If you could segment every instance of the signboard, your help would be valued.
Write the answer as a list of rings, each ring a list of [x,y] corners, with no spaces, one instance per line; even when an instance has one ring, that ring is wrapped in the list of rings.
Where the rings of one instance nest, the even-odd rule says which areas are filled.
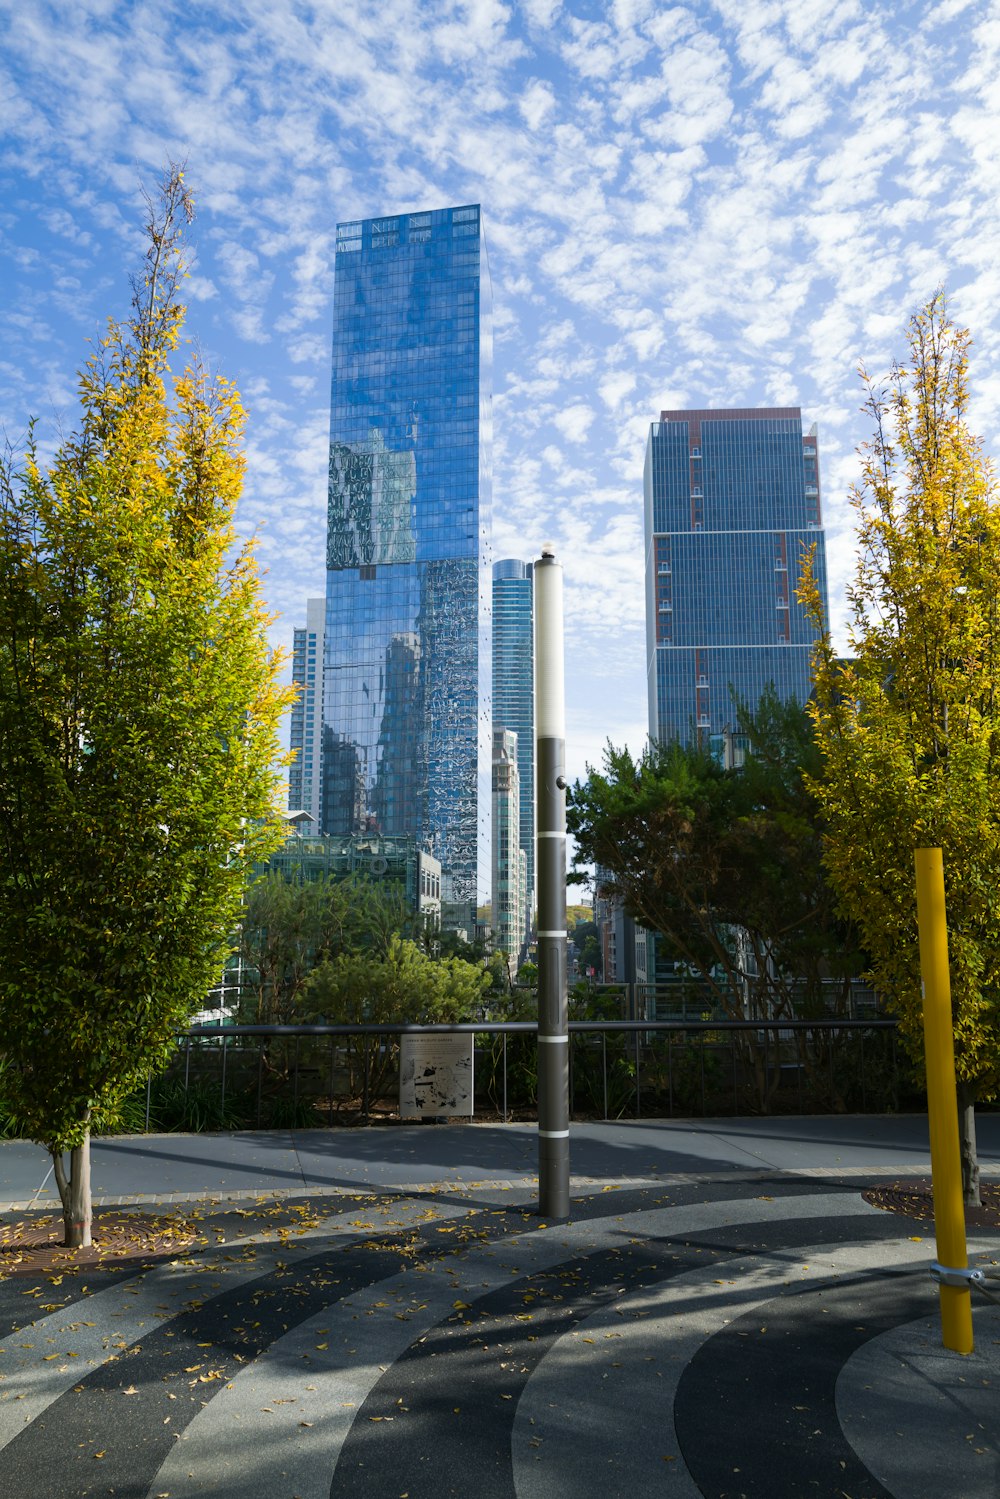
[[[407,1119],[473,1115],[473,1033],[455,1035],[437,1034],[405,1034],[400,1037],[400,1116]]]

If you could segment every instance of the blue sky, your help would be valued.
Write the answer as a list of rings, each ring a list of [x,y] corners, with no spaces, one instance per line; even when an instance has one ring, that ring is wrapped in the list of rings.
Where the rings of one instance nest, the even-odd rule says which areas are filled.
[[[259,531],[276,642],[288,644],[308,595],[322,593],[334,232],[336,220],[477,201],[483,204],[495,299],[495,556],[532,556],[551,538],[567,567],[569,772],[597,760],[606,737],[640,746],[646,723],[641,475],[647,427],[663,407],[798,404],[818,427],[834,618],[839,633],[853,549],[849,491],[865,429],[856,364],[887,369],[908,313],[944,282],[957,317],[974,331],[972,424],[993,452],[1000,447],[1000,2],[887,3],[883,0],[711,0],[673,8],[637,0],[609,4],[312,0],[123,3],[119,0],[1,0],[0,419],[16,446],[32,414],[45,440],[75,424],[75,372],[106,315],[126,312],[129,274],[141,256],[139,179],[152,185],[166,158],[184,158],[197,205],[187,327],[207,361],[237,382],[249,411],[248,474],[240,527]]]

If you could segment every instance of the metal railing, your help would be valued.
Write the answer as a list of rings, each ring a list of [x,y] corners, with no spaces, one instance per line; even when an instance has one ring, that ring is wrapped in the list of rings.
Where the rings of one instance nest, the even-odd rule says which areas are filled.
[[[781,1112],[882,1111],[900,1107],[900,1091],[908,1085],[897,1055],[895,1020],[826,1019],[815,1020],[579,1021],[570,1022],[570,1107],[574,1116],[606,1119]],[[474,1035],[474,1113],[504,1120],[531,1117],[535,1099],[535,1022],[476,1022],[449,1025],[203,1025],[178,1035],[178,1053],[164,1077],[146,1084],[146,1126],[158,1122],[157,1089],[167,1084],[187,1096],[193,1088],[217,1102],[209,1112],[223,1124],[239,1116],[244,1127],[337,1123],[398,1115],[398,1054],[401,1035]]]

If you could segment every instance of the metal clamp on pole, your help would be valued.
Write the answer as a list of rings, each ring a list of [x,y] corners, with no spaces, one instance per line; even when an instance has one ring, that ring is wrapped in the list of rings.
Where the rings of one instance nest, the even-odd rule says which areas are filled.
[[[930,1267],[930,1273],[933,1280],[940,1285],[968,1289],[974,1285],[982,1288],[986,1278],[982,1270],[977,1268],[969,1268],[947,1267],[934,1260]]]

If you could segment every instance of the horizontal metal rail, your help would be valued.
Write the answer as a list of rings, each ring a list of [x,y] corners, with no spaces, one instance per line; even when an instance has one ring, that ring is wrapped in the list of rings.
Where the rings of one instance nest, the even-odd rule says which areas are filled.
[[[532,1021],[502,1022],[484,1020],[469,1022],[438,1024],[374,1023],[360,1024],[202,1025],[177,1033],[182,1038],[214,1038],[243,1036],[372,1035],[492,1033],[497,1034],[537,1034],[537,1024]],[[892,1019],[824,1018],[814,1020],[773,1019],[715,1020],[569,1021],[570,1034],[594,1032],[647,1033],[690,1033],[784,1031],[793,1032],[896,1031],[899,1023]]]

